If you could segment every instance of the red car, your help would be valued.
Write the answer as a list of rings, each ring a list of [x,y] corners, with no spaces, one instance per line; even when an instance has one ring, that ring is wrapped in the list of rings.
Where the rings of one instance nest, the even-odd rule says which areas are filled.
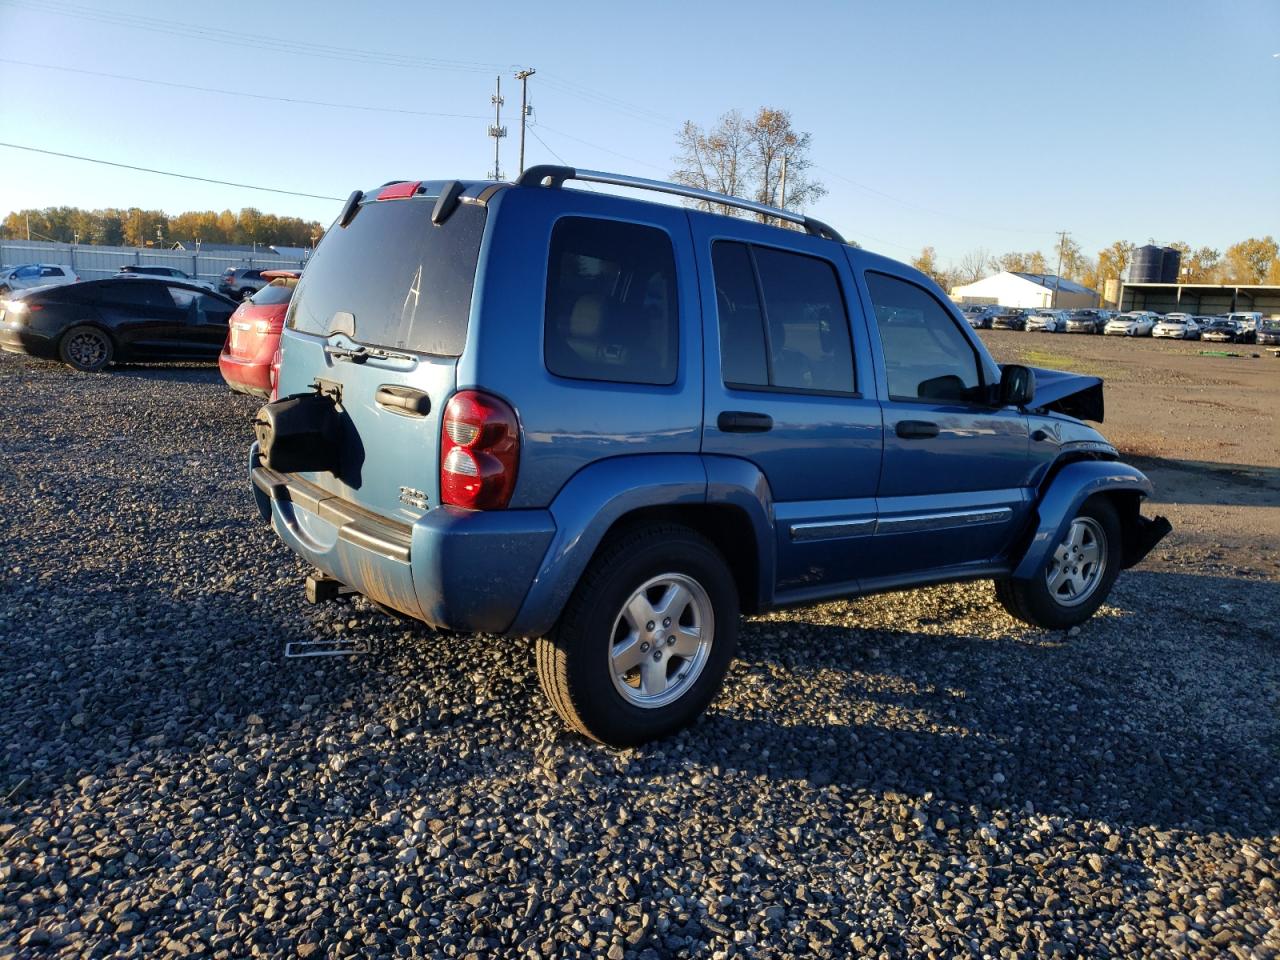
[[[274,393],[273,361],[276,355],[287,308],[300,275],[299,271],[265,271],[261,274],[269,283],[239,306],[230,318],[228,336],[219,360],[219,368],[227,384],[235,391],[268,398]]]

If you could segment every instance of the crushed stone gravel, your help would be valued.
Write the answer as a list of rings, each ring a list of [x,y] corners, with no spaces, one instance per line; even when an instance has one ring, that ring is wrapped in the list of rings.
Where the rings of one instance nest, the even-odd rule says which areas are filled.
[[[176,366],[81,376],[59,366],[0,355],[0,654],[0,957],[542,957],[1155,956],[1280,957],[1280,597],[1274,580],[1220,577],[1186,562],[1173,572],[1139,568],[1122,575],[1108,607],[1070,635],[1030,630],[1003,615],[987,583],[956,585],[775,613],[745,623],[740,656],[708,715],[677,738],[618,752],[567,734],[538,693],[529,643],[484,636],[444,636],[382,614],[360,599],[307,606],[302,566],[256,517],[244,465],[255,401],[228,393],[212,369]],[[286,641],[351,638],[367,655],[285,662]]]

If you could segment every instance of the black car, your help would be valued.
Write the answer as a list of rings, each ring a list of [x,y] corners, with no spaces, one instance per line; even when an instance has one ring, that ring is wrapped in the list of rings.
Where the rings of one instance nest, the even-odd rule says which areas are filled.
[[[991,316],[990,329],[1025,330],[1026,324],[1026,316],[1022,310],[1015,308],[1005,308]]]
[[[60,360],[82,371],[97,371],[114,361],[216,360],[226,338],[229,319],[237,304],[231,299],[190,284],[139,278],[126,283],[111,279],[21,291],[0,302],[0,350]]]
[[[1239,342],[1246,342],[1246,337],[1239,324],[1235,320],[1219,317],[1211,320],[1201,327],[1201,341],[1234,343]]]

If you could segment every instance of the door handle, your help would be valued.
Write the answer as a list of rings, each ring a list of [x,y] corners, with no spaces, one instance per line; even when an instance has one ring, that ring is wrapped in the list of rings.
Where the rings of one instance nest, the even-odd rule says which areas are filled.
[[[423,391],[407,387],[391,385],[382,385],[376,390],[375,401],[381,407],[399,415],[417,417],[424,417],[431,411],[430,396]]]
[[[939,428],[936,423],[914,420],[903,420],[896,423],[895,432],[899,438],[908,439],[921,439],[934,438],[939,435]]]
[[[735,411],[724,411],[719,414],[717,420],[717,427],[722,432],[754,433],[767,432],[773,428],[773,420],[771,416],[762,413]]]

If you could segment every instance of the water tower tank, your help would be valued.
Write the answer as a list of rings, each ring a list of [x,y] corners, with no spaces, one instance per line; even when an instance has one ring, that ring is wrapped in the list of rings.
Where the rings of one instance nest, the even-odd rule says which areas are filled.
[[[1160,283],[1177,283],[1179,278],[1181,254],[1177,249],[1170,247],[1165,247],[1162,252],[1163,254]]]
[[[1129,283],[1157,283],[1162,282],[1162,268],[1164,252],[1161,248],[1154,245],[1149,244],[1138,248],[1134,251],[1129,274]]]

